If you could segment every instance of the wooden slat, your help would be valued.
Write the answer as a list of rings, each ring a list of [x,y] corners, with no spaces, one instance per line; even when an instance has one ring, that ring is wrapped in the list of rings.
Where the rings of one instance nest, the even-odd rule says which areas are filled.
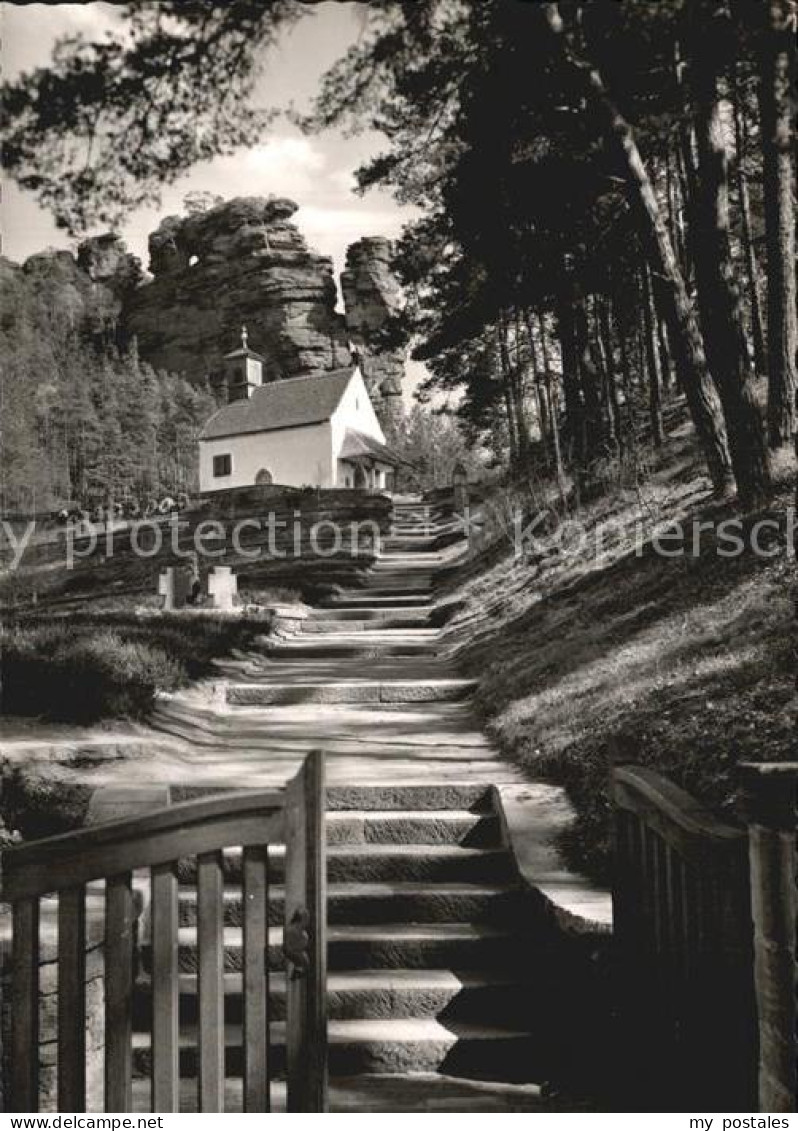
[[[266,846],[245,848],[243,856],[243,929],[244,961],[243,987],[244,997],[244,1112],[270,1112],[270,1061],[268,1013],[268,858]]]
[[[105,1111],[124,1114],[132,1111],[132,1006],[135,908],[132,891],[132,876],[128,873],[109,878],[106,885],[105,934]]]
[[[12,1110],[16,1112],[38,1112],[39,1048],[39,905],[38,898],[16,902],[13,909],[12,977],[11,993],[12,1009],[11,1089],[12,1095]]]
[[[308,1035],[309,1071],[308,1110],[325,1113],[328,1109],[327,950],[326,809],[326,782],[324,753],[314,750],[306,760],[307,780],[307,806],[309,838],[308,851],[308,902],[310,911],[311,951],[311,967],[309,972]]]
[[[225,1054],[223,970],[224,972],[223,905],[224,888],[221,852],[199,855],[197,878],[198,892],[197,921],[199,1016],[199,1111],[204,1112],[224,1112]]]
[[[130,871],[164,864],[179,858],[217,851],[229,846],[280,842],[283,837],[283,794],[275,791],[254,791],[246,794],[227,794],[208,800],[183,803],[154,813],[149,817],[113,821],[4,851],[1,900],[10,903]]]
[[[288,1093],[286,1109],[290,1112],[323,1112],[327,1109],[326,933],[326,910],[325,773],[323,752],[315,751],[310,753],[300,771],[288,786],[286,798],[285,932],[296,931],[297,921],[304,922],[308,938],[307,962],[304,968],[287,961],[287,1004],[286,1041]]]
[[[85,889],[81,887],[60,891],[58,898],[58,1109],[62,1113],[81,1113],[86,1111],[86,938]]]
[[[177,1112],[179,1108],[179,1037],[178,1014],[179,991],[178,964],[178,883],[175,863],[156,866],[152,870],[152,984],[153,1006],[152,1039],[152,1111],[157,1112]]]

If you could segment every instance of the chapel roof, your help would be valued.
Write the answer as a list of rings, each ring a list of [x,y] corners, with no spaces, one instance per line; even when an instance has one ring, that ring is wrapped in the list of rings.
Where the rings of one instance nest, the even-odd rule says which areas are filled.
[[[356,462],[365,457],[375,458],[390,465],[397,466],[405,462],[391,448],[372,437],[356,430],[347,428],[340,453],[340,458]]]
[[[284,379],[256,387],[249,398],[233,402],[218,409],[207,421],[200,434],[202,440],[259,432],[267,432],[324,422],[333,415],[355,371],[352,367],[322,372],[317,375]]]

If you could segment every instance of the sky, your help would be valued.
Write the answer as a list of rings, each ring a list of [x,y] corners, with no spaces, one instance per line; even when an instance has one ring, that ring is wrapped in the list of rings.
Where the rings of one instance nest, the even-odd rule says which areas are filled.
[[[346,246],[364,235],[396,236],[414,211],[396,204],[388,193],[371,192],[362,198],[353,194],[353,172],[363,159],[379,151],[381,139],[374,134],[348,139],[334,132],[308,138],[284,119],[277,120],[257,148],[201,164],[164,192],[161,207],[136,211],[120,229],[130,249],[148,266],[147,237],[165,215],[183,212],[182,199],[190,191],[208,190],[228,198],[238,195],[282,195],[296,200],[300,208],[294,219],[312,247],[333,258],[337,272],[343,267]],[[322,2],[294,26],[267,57],[265,72],[259,83],[256,98],[265,105],[307,106],[325,69],[360,35],[362,7],[356,3]],[[0,51],[3,73],[8,80],[31,67],[47,64],[55,39],[78,31],[90,36],[114,33],[117,19],[113,4],[1,4],[2,36]],[[0,211],[4,254],[17,262],[47,247],[74,247],[74,241],[56,229],[48,213],[40,209],[33,197],[6,181]]]
[[[129,249],[140,258],[146,270],[148,263],[147,237],[166,215],[183,213],[183,199],[188,192],[207,190],[227,198],[275,194],[295,200],[300,206],[293,219],[313,249],[332,258],[337,273],[343,268],[347,246],[367,234],[397,238],[404,223],[413,218],[416,210],[397,204],[388,192],[370,191],[364,198],[354,194],[354,169],[382,148],[382,139],[373,132],[349,139],[336,130],[308,138],[281,115],[257,147],[195,166],[186,176],[164,190],[160,207],[136,210],[119,229]],[[323,73],[357,39],[362,30],[362,4],[322,0],[283,36],[268,56],[255,96],[262,105],[307,108]],[[6,80],[34,67],[47,64],[57,38],[79,32],[90,38],[116,34],[119,19],[112,3],[17,4],[2,2],[0,6],[0,63]],[[77,242],[61,232],[31,194],[22,191],[11,181],[3,180],[0,207],[2,254],[17,262],[48,247],[74,249]],[[425,365],[408,360],[405,400],[428,374]]]

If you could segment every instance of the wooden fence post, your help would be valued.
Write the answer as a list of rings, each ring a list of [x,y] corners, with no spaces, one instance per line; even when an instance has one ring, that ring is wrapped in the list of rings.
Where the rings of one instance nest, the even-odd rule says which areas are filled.
[[[754,929],[755,986],[759,1029],[759,1110],[763,1112],[796,1112],[798,1049],[797,969],[798,867],[796,859],[796,803],[798,799],[798,763],[747,764],[742,767],[746,789],[749,819],[749,851]]]
[[[327,1027],[326,1004],[326,848],[325,815],[326,807],[324,754],[320,751],[312,751],[286,790],[286,858],[284,943],[287,985],[287,1111],[292,1112],[327,1112]]]

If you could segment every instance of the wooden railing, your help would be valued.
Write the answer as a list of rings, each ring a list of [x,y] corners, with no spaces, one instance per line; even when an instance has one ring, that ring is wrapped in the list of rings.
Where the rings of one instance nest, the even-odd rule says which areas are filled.
[[[746,830],[719,822],[692,797],[650,769],[624,766],[613,769],[616,847],[614,902],[622,1089],[635,1110],[651,1110],[652,1101],[658,1110],[749,1110],[756,1107],[757,1028],[754,996],[750,889]]]
[[[11,905],[13,918],[12,985],[11,1111],[38,1112],[40,1089],[40,908],[43,898],[57,893],[57,1111],[83,1113],[86,1109],[86,885],[104,892],[104,1111],[133,1111],[133,1001],[136,972],[136,889],[145,884],[150,912],[152,1022],[151,1027],[151,1111],[180,1111],[180,1072],[178,875],[188,859],[197,861],[198,1110],[223,1112],[225,1087],[224,958],[224,849],[242,850],[243,962],[243,1107],[250,1112],[270,1111],[269,974],[269,846],[286,844],[285,958],[289,991],[288,1010],[288,1109],[321,1111],[326,1103],[325,928],[324,883],[324,756],[314,752],[286,791],[228,793],[159,810],[145,818],[113,821],[3,852],[0,901]],[[300,1061],[314,1040],[315,1056]]]

